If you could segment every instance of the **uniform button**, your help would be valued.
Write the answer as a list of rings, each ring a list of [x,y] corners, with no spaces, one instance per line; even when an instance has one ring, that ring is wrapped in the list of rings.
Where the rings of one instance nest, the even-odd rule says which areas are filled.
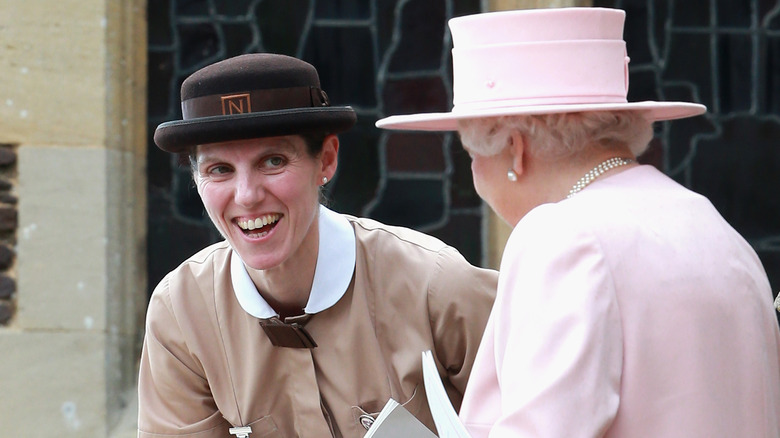
[[[359,417],[359,420],[362,426],[367,430],[372,426],[375,420],[373,417],[367,414],[364,414]]]

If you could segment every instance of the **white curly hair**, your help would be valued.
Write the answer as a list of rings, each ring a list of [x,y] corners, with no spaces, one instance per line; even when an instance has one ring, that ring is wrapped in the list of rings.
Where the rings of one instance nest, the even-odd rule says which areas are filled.
[[[636,156],[640,155],[646,150],[653,135],[652,123],[640,111],[595,111],[585,112],[508,116],[461,120],[457,126],[463,146],[471,153],[489,157],[499,153],[509,144],[512,131],[518,131],[529,144],[531,154],[538,158],[555,159],[575,155],[589,148],[622,149],[627,148]]]

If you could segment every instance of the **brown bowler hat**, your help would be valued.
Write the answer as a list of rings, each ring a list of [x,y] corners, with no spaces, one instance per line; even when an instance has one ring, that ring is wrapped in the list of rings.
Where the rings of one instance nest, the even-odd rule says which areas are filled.
[[[181,94],[183,120],[170,121],[160,124],[155,131],[154,140],[160,149],[174,153],[186,152],[193,145],[272,136],[289,135],[312,131],[323,131],[327,133],[337,133],[351,128],[356,123],[356,114],[350,106],[331,107],[325,92],[321,89],[317,71],[312,65],[296,58],[277,54],[260,53],[242,55],[212,64],[193,73],[182,83]]]

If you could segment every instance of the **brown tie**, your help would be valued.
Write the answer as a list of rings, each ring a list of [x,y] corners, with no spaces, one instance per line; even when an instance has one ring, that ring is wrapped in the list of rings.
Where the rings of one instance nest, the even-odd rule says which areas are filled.
[[[283,321],[276,317],[260,320],[260,324],[263,328],[266,334],[274,346],[292,348],[316,348],[317,344],[303,326],[309,319],[312,315],[302,315],[300,316],[287,318]]]

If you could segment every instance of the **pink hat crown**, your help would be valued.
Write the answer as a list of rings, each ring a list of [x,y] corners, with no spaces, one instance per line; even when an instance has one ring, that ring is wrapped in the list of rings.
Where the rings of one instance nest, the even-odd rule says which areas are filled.
[[[454,93],[454,113],[462,109],[491,108],[527,105],[602,103],[625,103],[628,89],[628,61],[625,44],[622,38],[625,13],[621,10],[597,8],[563,8],[552,13],[548,10],[514,11],[474,15],[451,19],[449,23],[453,39]]]
[[[428,113],[392,116],[376,121],[379,128],[421,130],[457,130],[457,120],[473,118],[589,111],[622,110],[642,111],[649,120],[668,120],[702,114],[706,109],[703,105],[683,102],[627,102],[629,57],[622,36],[626,12],[619,9],[584,7],[493,12],[459,17],[449,20],[453,43],[453,110],[447,113]]]

